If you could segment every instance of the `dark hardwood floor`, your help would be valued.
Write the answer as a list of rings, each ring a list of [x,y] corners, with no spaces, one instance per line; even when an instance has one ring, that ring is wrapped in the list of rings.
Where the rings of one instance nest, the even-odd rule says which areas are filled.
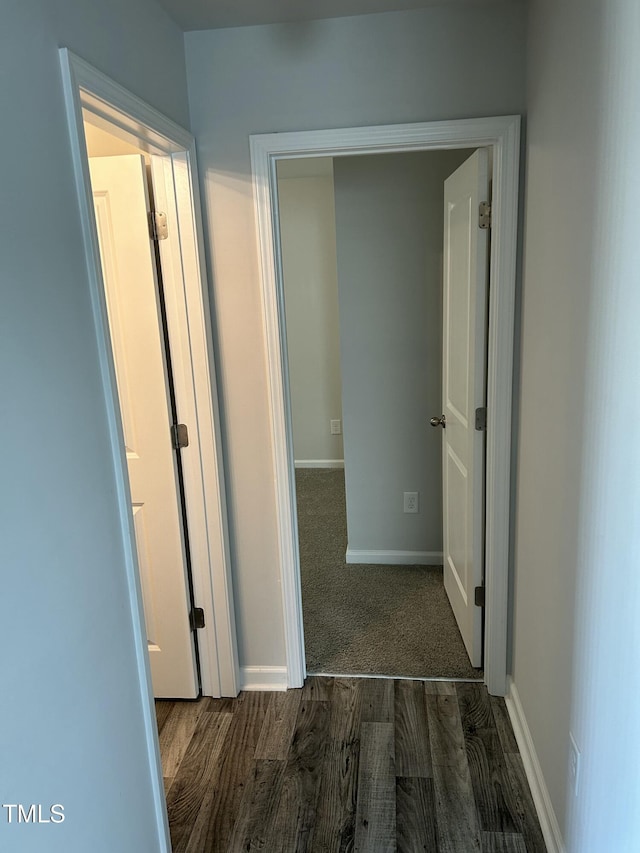
[[[278,693],[243,693],[235,699],[156,703],[168,812],[174,853],[219,853],[262,850],[268,853],[365,853],[425,853],[545,853],[545,847],[518,750],[503,701],[489,696],[483,684],[397,680],[311,677],[302,689]]]

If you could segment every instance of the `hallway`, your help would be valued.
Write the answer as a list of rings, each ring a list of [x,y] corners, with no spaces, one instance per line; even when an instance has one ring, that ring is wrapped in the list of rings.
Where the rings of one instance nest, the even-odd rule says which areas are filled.
[[[156,702],[173,853],[234,853],[257,850],[286,853],[333,851],[470,853],[545,853],[545,847],[520,758],[503,700],[489,697],[484,685],[452,682],[310,677],[303,688],[279,693],[242,693],[235,699],[201,699],[198,703]]]

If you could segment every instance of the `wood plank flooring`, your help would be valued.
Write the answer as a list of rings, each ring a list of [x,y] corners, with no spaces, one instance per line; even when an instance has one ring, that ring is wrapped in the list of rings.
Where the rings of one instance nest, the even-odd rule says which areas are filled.
[[[483,684],[317,677],[309,678],[302,689],[275,693],[242,693],[235,699],[203,699],[196,703],[157,701],[156,708],[170,827],[174,853],[354,853],[545,853],[545,847],[522,764],[503,701],[489,696]]]

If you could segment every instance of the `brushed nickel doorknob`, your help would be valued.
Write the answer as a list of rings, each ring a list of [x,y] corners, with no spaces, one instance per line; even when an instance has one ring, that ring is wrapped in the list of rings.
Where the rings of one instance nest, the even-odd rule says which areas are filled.
[[[436,427],[441,426],[443,429],[446,428],[446,417],[443,413],[443,415],[439,417],[435,416],[430,419],[431,426]]]

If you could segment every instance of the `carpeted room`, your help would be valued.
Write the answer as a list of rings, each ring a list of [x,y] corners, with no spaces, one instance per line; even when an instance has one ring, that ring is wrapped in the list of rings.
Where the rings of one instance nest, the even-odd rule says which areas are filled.
[[[469,155],[468,150],[281,162],[278,166],[279,204],[294,452],[306,666],[309,673],[370,674],[424,678],[482,679],[482,671],[471,665],[443,585],[442,554],[442,470],[440,434],[429,427],[429,417],[440,411],[442,364],[442,215],[444,179]],[[404,491],[416,497],[415,510],[402,509]]]
[[[296,473],[298,524],[307,669],[309,673],[370,674],[424,678],[437,677],[479,679],[483,673],[471,666],[443,585],[442,566],[346,564],[345,559],[347,538],[344,472],[338,469],[299,469]]]

